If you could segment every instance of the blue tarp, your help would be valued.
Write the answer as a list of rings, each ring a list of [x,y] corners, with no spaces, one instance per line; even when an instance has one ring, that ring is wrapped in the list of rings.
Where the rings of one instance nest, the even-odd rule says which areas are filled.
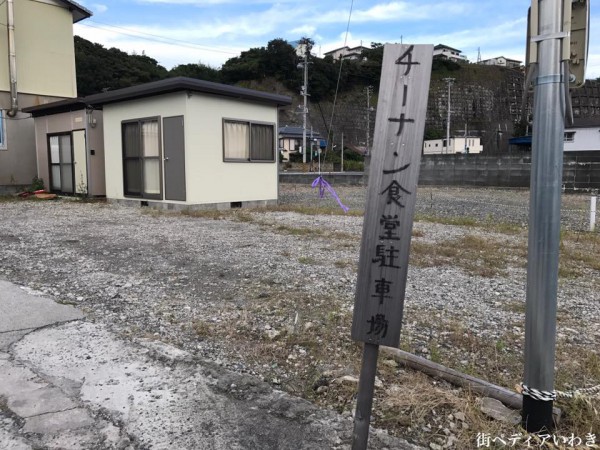
[[[521,137],[516,137],[509,139],[509,144],[512,145],[527,146],[531,146],[532,144],[532,136],[523,136]]]

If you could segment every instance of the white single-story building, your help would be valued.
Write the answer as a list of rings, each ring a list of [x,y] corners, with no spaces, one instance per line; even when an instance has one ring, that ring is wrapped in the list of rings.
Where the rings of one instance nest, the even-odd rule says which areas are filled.
[[[564,138],[564,152],[600,152],[600,118],[579,118],[575,120],[573,125],[565,129]]]
[[[329,51],[324,53],[324,56],[331,56],[335,60],[345,59],[350,60],[360,60],[362,57],[362,52],[369,49],[361,45],[351,48],[346,46]]]
[[[291,104],[290,97],[194,79],[178,77],[90,96],[84,99],[89,106],[103,109],[104,150],[106,197],[111,201],[173,209],[206,208],[225,208],[276,204],[278,197],[277,131],[279,107]]]
[[[502,56],[497,57],[480,61],[479,64],[486,65],[490,65],[511,68],[518,68],[522,65],[522,61],[507,58]]]
[[[467,136],[466,138],[464,137],[450,137],[450,145],[446,147],[446,139],[425,140],[423,147],[423,154],[454,154],[458,153],[471,154],[477,154],[482,152],[483,148],[480,137]]]

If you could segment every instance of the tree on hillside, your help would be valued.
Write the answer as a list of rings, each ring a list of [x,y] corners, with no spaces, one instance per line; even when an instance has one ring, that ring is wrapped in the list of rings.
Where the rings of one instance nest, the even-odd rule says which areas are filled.
[[[158,64],[156,60],[145,55],[130,55],[116,48],[107,49],[99,44],[88,41],[78,36],[74,37],[78,93],[80,97],[108,90],[113,90],[162,79],[167,76],[167,70]]]
[[[241,53],[239,57],[231,58],[224,63],[221,68],[221,74],[222,78],[225,82],[233,84],[240,81],[255,80],[260,81],[266,77],[265,66],[264,68],[266,51],[264,47],[259,48],[252,48]]]
[[[269,76],[272,76],[279,80],[289,80],[298,78],[298,71],[297,67],[298,59],[295,50],[289,43],[282,39],[275,39],[268,42],[264,56],[265,60],[265,69]]]
[[[219,70],[201,63],[196,64],[190,63],[192,64],[181,64],[174,67],[169,71],[168,76],[171,77],[186,77],[215,82],[221,82],[221,74]]]

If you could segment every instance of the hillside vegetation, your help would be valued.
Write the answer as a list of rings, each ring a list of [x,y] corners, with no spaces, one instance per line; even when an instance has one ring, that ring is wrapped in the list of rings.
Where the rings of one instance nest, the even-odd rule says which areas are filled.
[[[303,83],[302,58],[297,55],[295,48],[283,39],[273,39],[264,47],[252,48],[226,61],[219,69],[202,64],[180,64],[168,70],[146,54],[128,54],[116,48],[109,49],[76,36],[75,42],[78,94],[83,96],[177,76],[181,76],[234,85],[292,96],[292,106],[281,111],[280,120],[281,125],[302,125],[302,116],[299,112],[304,99],[300,94]],[[427,112],[425,138],[445,138],[447,114],[447,85],[444,78],[453,78],[451,134],[461,136],[466,132],[481,136],[486,152],[507,150],[507,140],[513,133],[515,123],[521,119],[521,106],[524,78],[521,71],[492,66],[472,64],[459,64],[444,60],[434,60]],[[361,60],[344,60],[340,68],[340,61],[330,57],[318,58],[309,54],[308,86],[309,100],[308,126],[319,132],[331,142],[339,143],[343,132],[346,145],[365,146],[368,134],[372,144],[378,90],[384,46],[373,42],[370,48],[363,51]],[[367,112],[367,90],[369,86],[372,111]],[[300,42],[310,49],[313,41],[304,37]]]

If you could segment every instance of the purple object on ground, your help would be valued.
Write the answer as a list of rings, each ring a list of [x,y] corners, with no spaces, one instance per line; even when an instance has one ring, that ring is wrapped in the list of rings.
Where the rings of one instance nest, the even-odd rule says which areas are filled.
[[[319,188],[319,194],[321,198],[324,198],[325,190],[327,190],[334,198],[345,212],[348,212],[350,208],[344,205],[335,191],[329,183],[321,176],[319,176],[313,181],[312,186],[314,188],[318,186]]]

